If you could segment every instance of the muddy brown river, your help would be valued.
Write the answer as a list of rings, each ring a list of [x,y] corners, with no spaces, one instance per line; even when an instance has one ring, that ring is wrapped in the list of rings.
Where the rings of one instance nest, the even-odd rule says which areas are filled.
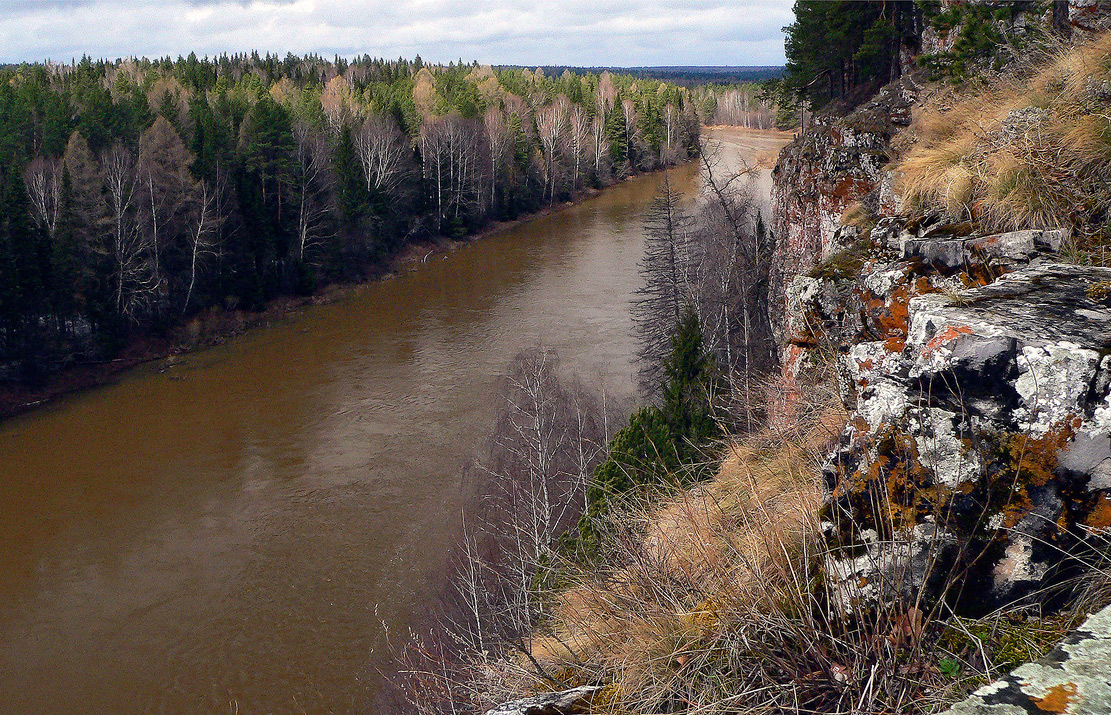
[[[0,714],[370,713],[376,711],[388,641],[414,625],[440,582],[463,500],[461,467],[486,438],[494,416],[497,377],[520,349],[541,343],[558,351],[564,367],[619,398],[632,396],[634,371],[629,302],[637,286],[643,215],[662,177],[646,176],[620,184],[592,199],[418,263],[389,279],[356,289],[336,303],[311,308],[290,322],[253,332],[223,347],[137,370],[119,381],[0,424]],[[719,131],[728,152],[775,152],[783,136]],[[697,166],[672,171],[672,181],[689,194],[696,187]]]

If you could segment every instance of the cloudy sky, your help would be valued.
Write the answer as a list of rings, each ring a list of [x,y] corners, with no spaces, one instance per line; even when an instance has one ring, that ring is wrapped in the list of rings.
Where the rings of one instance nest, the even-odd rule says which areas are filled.
[[[0,63],[43,60],[67,61],[83,54],[100,57],[183,55],[195,50],[198,55],[255,50],[278,53],[365,54],[390,58],[421,56],[427,61],[444,62],[460,58],[494,64],[611,66],[682,65],[775,65],[783,63],[782,27],[792,21],[790,0],[0,0]]]

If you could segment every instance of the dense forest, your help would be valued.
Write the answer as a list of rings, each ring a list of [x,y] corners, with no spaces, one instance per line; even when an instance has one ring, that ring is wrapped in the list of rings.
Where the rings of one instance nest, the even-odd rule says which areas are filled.
[[[1040,24],[1027,21],[1030,14],[1043,14],[1056,36],[1068,36],[1067,2],[1043,0],[985,0],[981,2],[944,4],[935,0],[863,0],[858,2],[799,0],[794,5],[795,21],[784,28],[786,63],[782,76],[765,81],[762,98],[783,108],[801,102],[815,110],[832,103],[844,107],[856,104],[912,66],[928,68],[931,79],[968,80],[987,70],[996,71],[1028,50],[1031,41],[1044,31]],[[927,29],[946,41],[933,53],[922,53],[922,39]]]
[[[866,2],[795,2],[795,21],[786,28],[785,49],[787,63],[783,84],[791,90],[806,97],[818,108],[831,100],[847,97],[863,85],[879,86],[899,76],[901,69],[900,54],[908,48],[917,48],[924,13],[919,3],[907,0],[875,0]]]
[[[32,64],[0,69],[0,380],[32,382],[71,363],[108,359],[136,335],[163,333],[202,311],[259,309],[276,296],[310,293],[325,282],[360,279],[410,242],[441,236],[460,238],[492,220],[510,219],[634,173],[684,161],[697,153],[701,115],[716,109],[712,92],[695,101],[689,90],[671,84],[606,73],[551,77],[526,69],[498,70],[473,64],[426,65],[421,61],[250,55],[218,57]]]
[[[783,74],[783,68],[779,66],[657,66],[635,67],[596,67],[584,68],[558,65],[560,66],[542,66],[543,71],[550,74],[560,74],[564,71],[569,71],[574,74],[600,73],[604,71],[646,79],[662,80],[684,86],[692,87],[707,84],[717,84],[721,85],[755,83],[778,78]]]

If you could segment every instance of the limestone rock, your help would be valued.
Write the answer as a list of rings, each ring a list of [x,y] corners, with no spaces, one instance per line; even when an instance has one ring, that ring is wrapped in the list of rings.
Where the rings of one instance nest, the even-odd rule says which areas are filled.
[[[935,267],[945,269],[959,269],[974,263],[993,261],[1012,266],[1017,263],[1029,263],[1041,253],[1056,253],[1069,233],[1063,229],[1027,230],[1004,233],[981,237],[945,236],[903,238],[897,247],[905,260],[918,259]]]
[[[826,565],[838,599],[857,608],[861,599],[880,596],[883,588],[861,588],[904,564],[909,588],[928,588],[935,574],[916,571],[913,554],[932,553],[931,569],[943,571],[963,561],[978,560],[968,586],[987,596],[981,604],[1003,603],[1045,585],[1054,565],[1084,527],[1111,527],[1111,300],[1092,288],[1111,280],[1111,269],[1042,263],[1006,275],[990,285],[961,291],[925,292],[909,296],[902,340],[873,340],[850,345],[843,357],[853,415],[839,450],[827,468],[828,507],[832,543],[866,551]],[[891,295],[917,280],[911,265],[874,263],[859,282],[875,295]],[[1024,245],[1034,245],[1033,234],[1017,238]]]
[[[500,705],[487,711],[486,715],[570,715],[589,712],[589,698],[602,687],[599,686],[583,686],[555,693],[548,693],[517,700]]]

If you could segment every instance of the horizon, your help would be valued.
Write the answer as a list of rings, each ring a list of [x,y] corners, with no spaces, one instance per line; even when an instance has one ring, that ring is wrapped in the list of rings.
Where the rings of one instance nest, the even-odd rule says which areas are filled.
[[[184,57],[191,52],[212,58],[226,54],[317,55],[324,57],[420,57],[430,64],[447,64],[463,57],[491,66],[611,68],[714,67],[779,67],[784,64],[782,27],[793,19],[790,0],[754,0],[740,4],[713,0],[658,0],[644,3],[628,0],[508,3],[503,0],[477,0],[462,8],[446,0],[332,0],[166,0],[0,0],[0,64],[77,62],[83,56],[100,59]]]
[[[758,70],[783,69],[785,65],[693,65],[580,65],[560,63],[483,63],[476,60],[462,62],[467,65],[488,66],[495,69],[569,69],[589,71],[626,70]],[[190,54],[164,55],[84,56],[63,60],[51,57],[35,60],[25,60],[13,62],[0,61],[0,67],[17,67],[24,64],[61,65],[75,65],[87,58],[93,62],[155,61],[187,59]],[[446,62],[430,61],[418,54],[411,57],[389,58],[377,55],[361,54],[324,56],[319,53],[287,53],[299,58],[318,56],[324,61],[333,62],[338,58],[351,62],[366,58],[388,62],[406,61],[412,62],[419,58],[424,65],[439,66],[458,65],[460,58]],[[213,61],[225,56],[232,57],[256,54],[263,58],[270,56],[282,56],[254,49],[214,54],[195,55],[198,61]]]

